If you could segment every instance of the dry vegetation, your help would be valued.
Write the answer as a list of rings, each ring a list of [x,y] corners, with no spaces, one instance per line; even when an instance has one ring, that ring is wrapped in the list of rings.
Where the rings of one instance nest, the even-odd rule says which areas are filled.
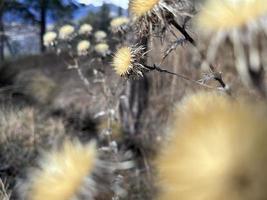
[[[238,119],[233,121],[236,126],[227,127],[229,123],[228,115],[239,117],[244,112],[248,136],[255,129],[256,133],[266,133],[265,126],[260,126],[265,120],[255,123],[254,115],[262,120],[267,115],[257,111],[265,106],[258,107],[250,114],[251,104],[241,103],[240,113],[232,111],[243,96],[254,101],[266,102],[266,88],[265,67],[267,63],[266,17],[260,18],[259,26],[255,31],[248,21],[236,22],[226,29],[218,30],[217,25],[211,33],[196,23],[195,18],[199,17],[199,2],[189,1],[174,1],[162,0],[156,1],[130,0],[130,12],[133,19],[123,18],[111,23],[110,33],[104,33],[87,24],[82,25],[78,31],[71,25],[64,26],[59,30],[50,31],[44,38],[48,52],[42,55],[30,56],[1,64],[0,69],[0,192],[0,200],[17,199],[46,199],[45,195],[51,199],[58,200],[67,198],[105,200],[109,199],[120,200],[176,199],[195,200],[197,195],[203,195],[198,185],[201,179],[197,179],[197,183],[191,184],[195,177],[191,177],[198,164],[203,164],[198,175],[204,174],[212,181],[204,184],[214,183],[214,191],[204,191],[207,199],[225,199],[224,196],[212,196],[215,191],[232,191],[230,200],[241,200],[264,199],[262,189],[258,191],[249,190],[245,199],[241,188],[239,197],[232,189],[224,190],[223,180],[216,186],[216,174],[207,175],[203,166],[217,160],[206,155],[201,145],[211,146],[218,157],[221,155],[215,144],[221,145],[221,137],[231,147],[223,136],[212,138],[213,128],[240,135],[243,122]],[[212,92],[198,98],[193,106],[197,107],[196,111],[190,106],[183,110],[177,111],[177,102],[188,95],[199,91]],[[193,170],[180,175],[189,188],[187,193],[177,193],[180,183],[176,175],[180,157],[171,158],[180,152],[184,169]],[[88,169],[91,157],[83,160],[81,154],[86,154],[84,148],[93,140],[97,143],[94,147],[96,164]],[[254,15],[249,20],[256,20],[267,12],[264,0],[254,0],[259,16]],[[115,56],[112,63],[111,51],[125,47],[130,51]],[[222,34],[225,40],[218,40],[218,44],[212,43],[217,33]],[[53,185],[65,191],[60,195],[53,191]],[[240,4],[239,8],[249,15],[247,5]],[[255,167],[259,169],[264,168],[264,159]],[[218,105],[227,100],[226,111]],[[75,189],[66,181],[75,179]],[[252,141],[252,146],[257,142],[253,136],[245,138]],[[198,136],[195,127],[200,127],[202,135]],[[204,14],[205,25],[212,26]],[[39,187],[43,184],[47,187],[51,186],[51,191]],[[223,95],[214,101],[212,95]],[[217,165],[210,168],[216,170],[223,169]],[[215,127],[209,125],[212,120],[216,120]],[[81,170],[75,171],[74,161]],[[201,157],[208,159],[207,163],[202,163]],[[245,162],[253,171],[255,166]],[[174,170],[170,172],[163,171],[169,167]],[[59,184],[63,176],[66,184]],[[186,137],[193,131],[194,138]],[[245,151],[256,153],[245,146]],[[55,172],[49,171],[50,167],[59,170]],[[29,189],[35,187],[38,181],[38,190]],[[252,42],[247,44],[245,38],[249,38]],[[100,43],[103,48],[93,48]],[[182,139],[177,141],[175,135],[179,135]],[[235,36],[236,32],[240,35],[240,41]],[[262,157],[267,156],[264,147]],[[42,183],[41,177],[48,175]],[[266,186],[264,181],[259,178],[262,185]],[[254,163],[254,157],[247,162]],[[73,139],[81,142],[72,143]],[[257,130],[254,126],[263,127]],[[66,168],[65,161],[70,163]],[[186,104],[178,104],[182,108]],[[222,18],[225,11],[221,10]],[[220,118],[223,111],[224,119]],[[174,143],[168,143],[174,138]],[[199,161],[193,161],[200,156]],[[175,190],[169,189],[175,185]],[[169,150],[165,145],[170,144]]]

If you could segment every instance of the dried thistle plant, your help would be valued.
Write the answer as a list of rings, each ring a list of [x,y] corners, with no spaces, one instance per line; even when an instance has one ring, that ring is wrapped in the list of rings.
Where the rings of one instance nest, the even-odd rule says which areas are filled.
[[[267,114],[265,104],[254,104],[243,99],[235,100],[225,95],[214,93],[200,92],[200,93],[188,96],[179,104],[173,121],[173,125],[169,130],[168,139],[160,151],[159,156],[154,163],[157,169],[157,177],[155,181],[159,190],[158,200],[178,200],[216,199],[221,200],[227,199],[232,200],[244,200],[265,199],[267,195],[266,189],[267,183],[267,174],[265,170],[267,163],[267,148],[266,135],[267,127],[265,121]]]
[[[267,22],[267,5],[265,0],[240,0],[234,1],[230,0],[216,1],[209,0],[204,5],[196,20],[197,24],[201,31],[205,33],[207,36],[212,38],[207,53],[208,61],[213,62],[217,55],[219,46],[229,38],[233,46],[235,58],[235,66],[244,84],[248,86],[256,86],[261,92],[265,93],[265,88],[262,77],[263,68],[262,57],[261,53],[262,49],[261,44],[261,39],[266,38]]]
[[[132,16],[134,21],[137,28],[136,29],[138,33],[141,37],[150,35],[154,32],[159,33],[159,34],[164,33],[167,28],[168,30],[169,24],[175,24],[175,27],[180,29],[179,31],[185,32],[182,27],[177,24],[174,19],[179,16],[191,16],[190,12],[192,11],[192,6],[189,1],[183,0],[172,1],[170,0],[130,0],[129,5],[129,10]],[[185,36],[189,39],[189,35]]]

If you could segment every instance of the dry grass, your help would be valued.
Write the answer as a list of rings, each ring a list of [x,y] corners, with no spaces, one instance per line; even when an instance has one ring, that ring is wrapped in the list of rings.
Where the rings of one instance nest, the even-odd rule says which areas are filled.
[[[11,188],[15,185],[15,179],[22,175],[24,170],[35,162],[36,155],[38,154],[39,150],[48,148],[54,145],[59,138],[63,137],[65,133],[64,125],[63,125],[62,121],[51,118],[47,118],[38,112],[38,110],[31,108],[21,108],[23,109],[15,108],[5,109],[1,108],[0,113],[0,173],[1,177],[5,179]]]
[[[6,188],[2,180],[0,178],[0,199],[3,200],[9,200],[10,199],[10,195],[6,189]]]

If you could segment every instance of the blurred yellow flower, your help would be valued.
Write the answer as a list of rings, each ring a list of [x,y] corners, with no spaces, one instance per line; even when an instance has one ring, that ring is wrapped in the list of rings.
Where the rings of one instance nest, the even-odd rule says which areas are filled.
[[[29,184],[29,189],[28,200],[69,200],[74,198],[88,178],[92,173],[96,164],[97,156],[96,148],[94,143],[83,145],[77,141],[73,142],[65,141],[61,149],[57,151],[53,151],[47,154],[40,164],[40,169],[35,170],[32,175],[31,180]]]
[[[211,31],[226,30],[243,26],[251,21],[256,19],[267,14],[267,4],[266,0],[219,0],[221,1],[208,0],[199,15],[197,19],[200,26],[207,29]]]
[[[157,199],[162,200],[197,200],[201,199],[210,200],[245,200],[266,199],[267,195],[267,175],[266,171],[267,161],[267,125],[265,121],[267,116],[266,107],[262,104],[256,104],[242,100],[235,100],[230,97],[215,93],[208,93],[202,92],[185,98],[178,106],[173,126],[170,130],[169,140],[166,144],[162,146],[162,150],[154,163],[158,174],[156,181],[160,191]]]

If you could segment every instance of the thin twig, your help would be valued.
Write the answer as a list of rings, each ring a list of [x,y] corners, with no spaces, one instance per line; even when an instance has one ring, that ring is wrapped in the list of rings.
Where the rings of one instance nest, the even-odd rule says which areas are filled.
[[[192,82],[201,86],[205,87],[209,89],[217,89],[213,87],[208,85],[195,80],[193,80],[188,77],[187,76],[172,72],[165,69],[163,69],[156,65],[151,66],[145,65],[146,68],[151,71],[155,70],[162,73],[165,73],[176,76],[185,80],[188,81]]]

